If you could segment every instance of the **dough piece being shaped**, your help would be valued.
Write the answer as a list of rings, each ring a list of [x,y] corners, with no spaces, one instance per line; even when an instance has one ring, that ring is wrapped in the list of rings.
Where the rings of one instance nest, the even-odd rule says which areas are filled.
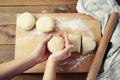
[[[43,32],[50,32],[54,30],[55,24],[52,18],[51,18],[47,16],[42,16],[44,17],[40,17],[36,22],[36,27],[38,31]]]
[[[96,45],[96,44],[95,40],[90,37],[83,36],[82,39],[82,53],[85,54],[95,49]]]
[[[31,13],[27,12],[26,12],[22,14],[17,18],[17,26],[21,27],[23,30],[30,30],[34,27],[35,23],[35,18]]]
[[[81,50],[81,35],[77,34],[70,34],[68,35],[70,43],[74,45],[74,50],[73,48],[72,52],[79,52],[80,54]]]
[[[58,36],[55,36],[53,37],[48,41],[47,46],[48,50],[53,53],[54,52],[60,50],[62,50],[64,48],[65,42],[64,44],[64,39],[62,37]]]

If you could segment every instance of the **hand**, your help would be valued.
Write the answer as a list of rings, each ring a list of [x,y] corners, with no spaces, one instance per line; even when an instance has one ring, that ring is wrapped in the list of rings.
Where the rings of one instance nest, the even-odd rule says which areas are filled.
[[[63,60],[70,56],[71,56],[71,50],[72,50],[74,46],[72,44],[71,46],[68,38],[68,34],[66,33],[64,33],[65,47],[63,50],[57,51],[51,54],[50,57],[51,58],[56,62]]]
[[[38,63],[42,62],[46,60],[50,54],[47,50],[46,48],[47,42],[51,39],[52,35],[49,35],[46,39],[39,43],[38,45],[33,52],[32,55]]]

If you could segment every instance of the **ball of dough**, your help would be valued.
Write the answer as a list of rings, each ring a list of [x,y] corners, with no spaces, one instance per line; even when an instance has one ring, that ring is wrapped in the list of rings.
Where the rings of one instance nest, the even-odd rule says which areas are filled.
[[[71,44],[74,45],[74,50],[73,48],[72,52],[79,52],[80,54],[81,48],[81,35],[77,34],[69,34],[68,37]]]
[[[50,32],[54,30],[55,23],[54,23],[53,19],[47,16],[42,16],[44,17],[40,17],[36,22],[36,27],[38,31],[43,32]]]
[[[53,53],[54,52],[60,50],[62,50],[64,48],[65,42],[64,44],[64,39],[63,38],[58,36],[55,36],[53,37],[48,41],[47,46],[48,50]]]
[[[96,44],[95,40],[90,37],[83,36],[82,39],[82,53],[84,54],[89,52],[95,49],[96,45]]]
[[[22,14],[17,18],[17,26],[21,27],[23,30],[29,30],[33,28],[35,24],[35,20],[34,16],[30,13],[28,12],[26,12]]]

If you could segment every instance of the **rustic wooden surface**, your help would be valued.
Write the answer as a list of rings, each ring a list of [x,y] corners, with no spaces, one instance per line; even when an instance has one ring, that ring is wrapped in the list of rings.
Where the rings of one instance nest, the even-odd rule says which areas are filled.
[[[76,13],[77,12],[75,6],[76,8],[76,4],[77,0],[0,0],[0,63],[1,63],[12,60],[13,59],[14,59],[15,42],[15,34],[16,28],[15,24],[16,18],[16,13],[21,13],[27,11],[34,13],[70,13],[68,12],[72,13]],[[79,73],[75,74],[71,73],[72,74],[57,74],[57,80],[69,80],[67,79],[74,80],[85,80],[87,74],[85,73]],[[42,80],[42,78],[43,74],[22,74],[20,75],[19,75],[12,79],[13,80]],[[117,1],[120,5],[120,0],[118,0]]]

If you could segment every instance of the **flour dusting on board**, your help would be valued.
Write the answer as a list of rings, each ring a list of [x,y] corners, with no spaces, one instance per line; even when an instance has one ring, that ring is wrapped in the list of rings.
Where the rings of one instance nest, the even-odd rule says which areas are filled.
[[[62,18],[58,18],[54,19],[56,20],[56,26],[55,27],[61,30],[68,29],[72,31],[72,33],[74,33],[79,34],[79,32],[84,32],[80,34],[82,35],[82,36],[86,36],[87,33],[87,36],[92,38],[95,39],[94,35],[91,30],[90,30],[88,26],[86,26],[86,24],[80,19],[66,20],[65,18],[61,17]],[[40,36],[44,34],[43,32],[36,31],[38,30],[35,28],[33,30],[29,31],[27,35],[26,36],[27,39],[31,38],[35,36]]]
[[[60,67],[58,68],[60,71],[69,70],[73,70],[77,68],[81,63],[83,60],[88,59],[89,61],[89,57],[94,55],[92,54],[88,54],[86,55],[77,57],[77,58],[70,61],[63,61],[59,62],[58,66]],[[67,67],[67,69],[64,67],[64,66],[68,66]],[[69,66],[66,65],[71,65]]]
[[[45,34],[42,32],[37,31],[37,29],[35,27],[33,30],[29,31],[27,35],[25,37],[26,40],[33,38],[37,36],[40,37],[38,36],[43,36]]]
[[[48,11],[46,10],[41,10],[41,13],[48,13]]]
[[[57,19],[56,20],[56,27],[57,27],[62,30],[66,29],[70,29],[73,33],[78,33],[82,31],[86,32],[87,34],[87,36],[92,37],[94,40],[94,35],[93,34],[87,25],[80,19],[67,20],[63,18],[59,18]],[[82,33],[83,36],[86,34]]]
[[[70,28],[72,30],[80,32],[79,31],[85,30],[89,30],[87,26],[79,19],[67,20],[66,20],[63,18],[59,19],[57,21],[57,27],[61,28],[59,29]]]

